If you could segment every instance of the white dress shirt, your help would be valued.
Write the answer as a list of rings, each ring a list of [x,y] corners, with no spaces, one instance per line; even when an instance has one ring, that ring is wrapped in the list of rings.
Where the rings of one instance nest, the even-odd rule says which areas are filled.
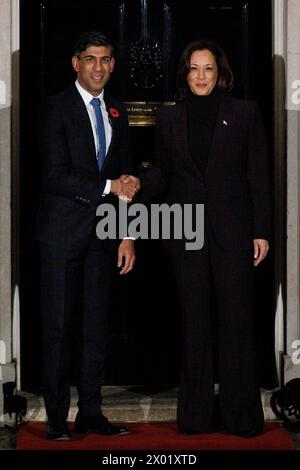
[[[99,148],[99,143],[97,129],[97,124],[95,112],[94,108],[91,104],[91,100],[95,97],[100,99],[102,116],[103,118],[105,131],[106,145],[106,154],[110,145],[112,136],[112,129],[110,124],[108,112],[107,112],[103,96],[104,92],[102,91],[99,96],[96,97],[92,95],[81,86],[78,80],[76,80],[75,84],[85,104],[90,120],[93,132],[96,154],[97,155]],[[110,193],[111,185],[111,180],[107,178],[105,187],[102,196],[105,196]],[[124,239],[128,239],[135,240],[133,237],[124,237]],[[120,199],[124,199],[121,195]]]
[[[75,85],[83,100],[85,104],[90,120],[93,132],[96,154],[97,156],[99,149],[99,141],[97,131],[97,123],[96,118],[95,111],[90,101],[94,98],[100,98],[101,110],[104,123],[106,143],[106,154],[108,150],[111,142],[112,134],[112,130],[105,104],[103,96],[104,94],[103,89],[99,96],[94,96],[91,94],[81,86],[78,80],[76,80]],[[106,184],[102,196],[109,194],[111,187],[111,180],[106,180]]]

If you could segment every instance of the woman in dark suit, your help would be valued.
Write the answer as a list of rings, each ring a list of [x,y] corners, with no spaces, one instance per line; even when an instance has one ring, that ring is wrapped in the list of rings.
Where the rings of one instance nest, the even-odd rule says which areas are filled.
[[[178,409],[178,423],[180,431],[186,433],[207,433],[217,431],[215,416],[220,415],[225,432],[250,438],[263,432],[264,418],[255,368],[255,357],[252,302],[253,298],[253,270],[266,256],[269,248],[270,226],[270,185],[267,153],[261,117],[256,102],[235,99],[228,94],[232,86],[233,77],[224,52],[216,43],[200,40],[187,45],[180,60],[178,80],[178,99],[175,106],[163,107],[158,114],[157,129],[157,166],[151,169],[141,178],[142,192],[146,198],[164,190],[167,203],[194,204],[205,204],[204,230],[205,240],[202,249],[195,251],[185,250],[185,240],[171,240],[166,243],[171,253],[182,307],[183,329],[182,357]],[[215,410],[214,385],[216,376],[213,363],[213,347],[217,345],[218,354],[219,410]],[[217,321],[212,329],[212,299],[215,303]]]

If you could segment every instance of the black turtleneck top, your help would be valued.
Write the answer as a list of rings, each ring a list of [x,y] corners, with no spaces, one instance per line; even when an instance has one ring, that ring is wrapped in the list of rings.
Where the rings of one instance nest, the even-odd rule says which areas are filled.
[[[209,95],[203,96],[195,95],[189,88],[187,92],[187,113],[188,135],[189,146],[192,157],[195,163],[203,174],[205,173],[213,135],[220,104],[220,92],[215,88]]]

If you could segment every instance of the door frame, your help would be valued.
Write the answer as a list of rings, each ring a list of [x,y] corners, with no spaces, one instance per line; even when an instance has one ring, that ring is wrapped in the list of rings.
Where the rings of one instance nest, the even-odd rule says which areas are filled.
[[[285,106],[286,84],[285,71],[289,66],[287,47],[287,24],[294,12],[289,7],[292,2],[285,0],[272,0],[273,14],[272,22],[273,38],[273,53],[274,67],[273,71],[274,93],[274,122],[273,145],[275,162],[274,167],[275,230],[274,242],[275,264],[276,313],[275,328],[275,348],[278,376],[284,381],[283,365],[293,352],[291,346],[293,340],[300,337],[299,314],[299,274],[294,276],[295,272],[299,273],[299,258],[298,254],[299,236],[295,223],[290,229],[286,219],[286,210],[292,211],[293,216],[299,216],[298,198],[292,197],[297,195],[298,179],[293,180],[293,186],[290,190],[291,197],[286,207],[286,180],[285,167],[286,157],[293,153],[294,145],[291,140],[286,141],[288,131],[293,125],[293,116],[287,114]],[[19,235],[20,223],[18,210],[19,204],[19,190],[20,186],[19,175],[19,92],[18,84],[19,72],[18,60],[12,70],[12,81],[14,85],[14,98],[12,104],[12,158],[13,162],[11,179],[13,207],[12,212],[12,282],[11,291],[12,307],[11,324],[12,336],[11,345],[7,345],[12,351],[12,358],[17,367],[16,376],[18,391],[22,386],[20,379],[21,375],[22,359],[20,355],[20,309],[19,286]],[[13,49],[13,54],[19,51],[20,17],[19,0],[12,0],[12,11],[11,34]],[[290,244],[286,246],[285,230],[281,229],[286,226]],[[298,19],[300,15],[300,4],[298,10]],[[288,165],[288,172],[293,168]]]

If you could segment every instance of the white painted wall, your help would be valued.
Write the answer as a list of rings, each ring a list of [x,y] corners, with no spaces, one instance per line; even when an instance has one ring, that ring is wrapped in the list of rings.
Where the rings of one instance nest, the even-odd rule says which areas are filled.
[[[288,358],[285,369],[285,382],[294,377],[300,377],[300,367],[295,360],[295,346],[297,347],[297,342],[300,338],[300,306],[299,302],[300,298],[299,294],[300,284],[300,234],[299,230],[300,226],[299,222],[300,208],[300,193],[299,189],[300,179],[300,101],[299,97],[300,83],[300,2],[297,0],[288,0],[287,5],[287,69],[286,73],[287,81],[286,106],[287,112],[287,301],[286,324],[286,346]]]
[[[12,25],[15,18],[15,9],[19,7],[19,0],[0,0],[0,58],[0,261],[0,379],[0,426],[9,421],[9,417],[3,414],[3,396],[2,383],[9,381],[15,381],[15,365],[12,361],[12,314],[11,281],[12,266],[11,259],[11,182],[12,154],[11,147],[12,137],[12,56],[13,51],[12,47],[13,41]],[[19,28],[17,26],[18,31],[17,40],[18,42]]]

